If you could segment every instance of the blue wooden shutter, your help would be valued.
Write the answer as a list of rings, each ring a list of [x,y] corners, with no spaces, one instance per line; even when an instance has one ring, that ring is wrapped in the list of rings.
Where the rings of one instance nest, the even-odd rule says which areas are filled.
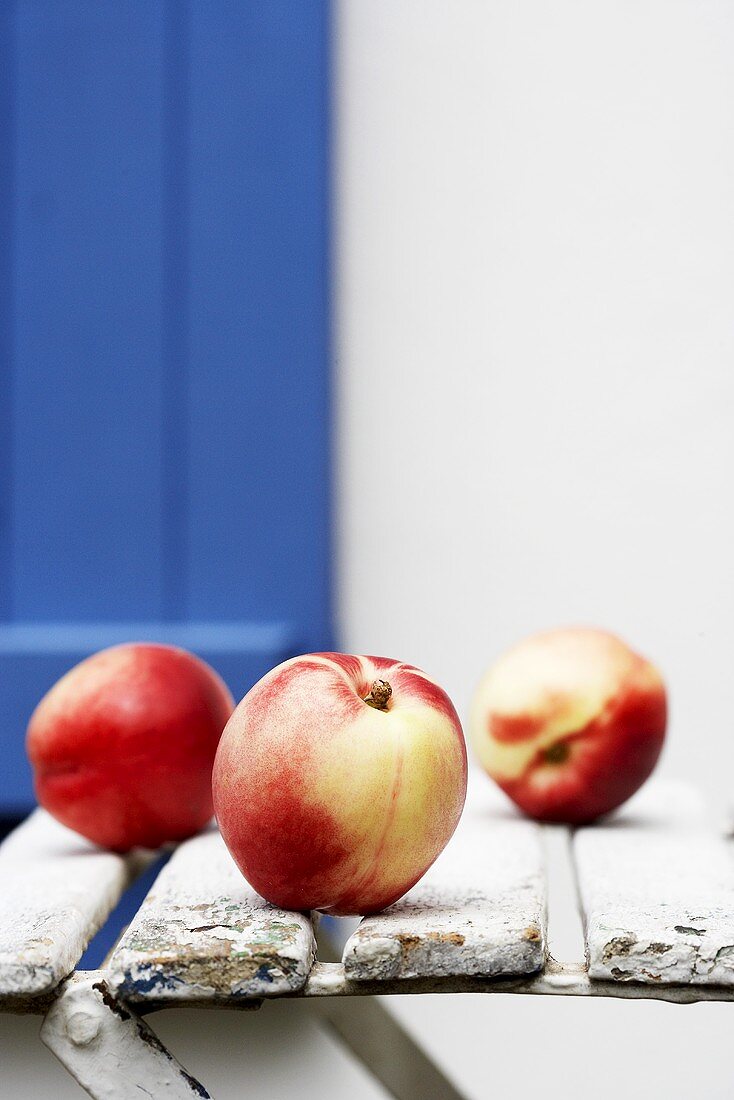
[[[123,640],[152,638],[187,646],[218,667],[238,697],[262,673],[289,654],[330,645],[327,311],[327,4],[315,0],[19,0],[1,6],[2,151],[0,336],[4,353],[0,389],[0,458],[3,476],[0,525],[0,811],[24,810],[32,797],[23,746],[24,725],[37,699],[64,670],[97,648]]]

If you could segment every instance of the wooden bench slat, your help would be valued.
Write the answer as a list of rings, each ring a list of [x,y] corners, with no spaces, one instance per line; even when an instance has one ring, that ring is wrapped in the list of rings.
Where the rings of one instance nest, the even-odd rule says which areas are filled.
[[[657,782],[648,785],[612,819],[576,831],[573,848],[584,917],[589,974],[592,979],[644,982],[734,985],[734,846],[708,820],[702,798],[685,783]]]
[[[539,827],[517,816],[483,777],[477,775],[461,821],[449,845],[426,875],[405,897],[380,914],[364,918],[343,949],[343,960],[347,979],[362,981],[474,975],[529,975],[545,965],[546,895]]]
[[[283,910],[266,903],[244,880],[215,828],[180,845],[160,874],[109,961],[108,982],[117,993],[134,1000],[187,1001],[271,996],[300,989],[305,983],[315,955],[315,938],[311,916]]]
[[[5,840],[0,849],[0,997],[35,997],[54,989],[74,968],[90,941],[118,901],[140,864],[139,857],[125,857],[99,849],[53,819],[44,810],[37,810]]]

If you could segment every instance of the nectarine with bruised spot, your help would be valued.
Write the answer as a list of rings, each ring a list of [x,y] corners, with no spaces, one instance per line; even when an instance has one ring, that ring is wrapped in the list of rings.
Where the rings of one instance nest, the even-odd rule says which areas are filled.
[[[508,651],[487,673],[477,690],[472,709],[470,733],[476,753],[486,771],[524,812],[539,820],[582,825],[612,810],[628,799],[650,775],[661,752],[666,728],[667,706],[665,686],[657,669],[611,633],[587,628],[568,628],[534,635]]]

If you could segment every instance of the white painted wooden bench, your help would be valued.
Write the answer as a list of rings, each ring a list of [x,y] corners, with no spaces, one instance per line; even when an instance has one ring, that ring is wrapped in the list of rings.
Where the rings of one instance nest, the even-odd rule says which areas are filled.
[[[653,782],[608,822],[573,831],[571,847],[585,932],[586,959],[561,964],[548,954],[548,877],[544,864],[543,829],[517,816],[482,777],[475,776],[466,812],[453,841],[423,880],[404,899],[380,915],[365,918],[345,942],[340,963],[318,958],[315,918],[266,904],[241,878],[214,828],[181,845],[161,870],[141,908],[100,971],[73,973],[80,956],[146,858],[138,855],[125,858],[96,850],[38,810],[0,846],[0,1008],[44,1015],[41,1037],[90,1095],[100,1100],[149,1094],[179,1097],[210,1095],[171,1056],[141,1017],[165,1006],[255,1007],[272,997],[319,998],[331,1026],[396,1097],[460,1095],[369,994],[475,992],[649,998],[683,1003],[734,1000],[734,843],[707,813],[702,799],[687,785]],[[412,1087],[393,1064],[376,1054],[387,1028],[393,1049],[413,1064]]]

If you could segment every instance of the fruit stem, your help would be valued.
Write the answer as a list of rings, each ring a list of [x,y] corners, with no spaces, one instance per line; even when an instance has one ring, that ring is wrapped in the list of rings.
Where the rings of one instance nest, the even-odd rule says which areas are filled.
[[[387,681],[380,679],[373,680],[369,694],[364,698],[364,702],[368,705],[376,709],[384,711],[388,710],[388,703],[392,694],[392,690],[391,685]]]

